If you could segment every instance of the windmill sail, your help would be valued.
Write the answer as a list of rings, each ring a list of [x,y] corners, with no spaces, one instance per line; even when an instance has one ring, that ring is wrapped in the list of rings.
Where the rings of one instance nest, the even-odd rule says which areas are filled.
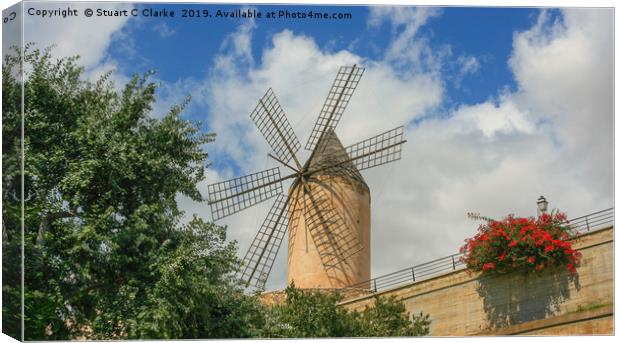
[[[350,67],[345,66],[341,67],[331,88],[317,120],[306,144],[305,149],[310,151],[314,150],[323,133],[329,130],[334,130],[338,123],[352,96],[360,80],[365,69],[354,65]]]
[[[208,185],[208,200],[214,221],[233,214],[282,193],[282,186],[281,181],[295,175],[282,178],[278,167],[259,172],[217,183]]]
[[[270,87],[265,95],[259,101],[256,107],[251,114],[250,117],[264,137],[276,155],[285,162],[287,162],[294,158],[297,165],[301,167],[295,155],[295,153],[302,147],[291,126],[272,89]]]
[[[399,160],[401,157],[402,144],[404,143],[403,136],[404,130],[403,125],[399,127],[352,145],[345,149],[347,154],[352,162],[358,170],[362,170]]]
[[[252,285],[259,289],[263,289],[276,257],[288,225],[288,218],[287,209],[288,197],[283,194],[279,194],[254,239],[243,260],[243,266],[240,272],[239,278],[245,283],[246,287]]]

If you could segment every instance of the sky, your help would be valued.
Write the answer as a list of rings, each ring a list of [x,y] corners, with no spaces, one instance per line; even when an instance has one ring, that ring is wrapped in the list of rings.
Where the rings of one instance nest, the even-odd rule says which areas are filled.
[[[25,42],[35,42],[40,48],[54,44],[56,56],[78,55],[86,69],[85,78],[94,80],[108,70],[119,88],[135,73],[157,70],[153,80],[161,83],[152,116],[161,118],[171,106],[191,94],[192,100],[183,115],[187,120],[200,121],[202,130],[217,133],[216,141],[205,146],[212,164],[199,188],[206,198],[208,184],[274,167],[275,163],[267,157],[269,147],[248,116],[268,87],[273,88],[299,140],[304,146],[339,66],[355,64],[367,68],[335,132],[346,146],[404,124],[406,141],[400,161],[361,172],[371,189],[371,243],[373,277],[458,252],[465,238],[473,236],[479,223],[466,218],[469,211],[498,219],[510,213],[521,216],[536,216],[536,201],[541,194],[571,218],[613,206],[613,9],[594,9],[354,6],[198,5],[126,3],[29,3],[24,8],[53,9],[69,7],[79,10],[79,17],[58,18],[24,17]],[[269,11],[351,13],[351,20],[277,19],[181,18],[182,10],[228,11],[240,8]],[[228,238],[237,240],[242,257],[271,206],[269,201],[217,222],[228,226]],[[175,18],[131,17],[84,17],[85,8],[116,10],[147,9],[175,11]],[[266,288],[282,289],[286,282],[286,245],[284,241]],[[209,205],[178,196],[179,203],[186,212],[210,219]],[[302,161],[309,155],[301,150]]]

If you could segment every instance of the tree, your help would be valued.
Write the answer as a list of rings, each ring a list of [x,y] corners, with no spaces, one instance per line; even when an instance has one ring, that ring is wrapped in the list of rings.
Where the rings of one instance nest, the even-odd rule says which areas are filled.
[[[108,73],[95,82],[82,80],[83,68],[77,65],[77,57],[53,59],[49,49],[41,51],[29,45],[24,50],[24,114],[25,284],[25,340],[88,338],[196,338],[250,336],[254,327],[262,325],[258,300],[243,295],[230,276],[239,262],[235,256],[236,244],[225,242],[225,229],[195,218],[188,224],[181,223],[183,213],[177,206],[176,198],[179,193],[199,202],[203,200],[196,185],[204,179],[206,155],[202,146],[214,140],[214,135],[202,133],[199,124],[182,119],[180,114],[187,102],[173,107],[159,120],[151,116],[157,85],[149,80],[151,73],[134,76],[120,92],[116,91]],[[17,263],[6,255],[18,253],[20,230],[20,178],[21,82],[13,72],[21,68],[18,50],[15,56],[6,56],[3,68],[3,230],[5,262]],[[19,271],[8,263],[2,265],[5,282],[3,289],[5,323],[13,326],[19,318],[15,294],[19,293]]]
[[[224,244],[225,230],[221,227],[215,227],[195,217],[184,229],[188,232],[180,239],[180,246],[160,264],[161,277],[147,293],[147,301],[131,325],[130,337],[186,338],[229,337],[252,337],[263,322],[263,309],[257,297],[249,297],[231,287],[222,286],[235,284],[227,273],[239,262],[236,257],[236,246]]]
[[[366,306],[361,314],[355,312],[354,316],[359,319],[360,324],[356,331],[359,337],[388,337],[421,336],[428,335],[430,331],[430,322],[429,315],[421,312],[417,315],[410,316],[405,307],[404,303],[398,301],[395,296],[385,297],[376,296],[374,306]]]
[[[286,300],[281,304],[277,304],[268,310],[265,324],[259,335],[263,337],[382,337],[405,336],[419,336],[428,334],[430,322],[428,315],[421,314],[410,316],[403,303],[399,302],[393,297],[376,297],[374,306],[366,306],[363,312],[353,311],[348,311],[343,307],[336,304],[343,298],[337,293],[329,293],[318,291],[297,289],[293,284],[285,290]]]
[[[2,107],[2,143],[3,147],[2,166],[2,298],[3,307],[2,312],[2,327],[4,333],[16,339],[21,341],[21,299],[22,295],[21,282],[22,259],[21,254],[21,155],[21,84],[16,81],[16,71],[14,67],[19,66],[19,56],[7,55],[3,64]]]
[[[296,337],[300,338],[311,337],[346,337],[352,335],[352,320],[344,307],[335,306],[340,297],[337,293],[323,293],[316,291],[309,291],[298,289],[293,284],[285,289],[286,299],[283,304],[278,304],[270,309],[261,336],[266,337]]]

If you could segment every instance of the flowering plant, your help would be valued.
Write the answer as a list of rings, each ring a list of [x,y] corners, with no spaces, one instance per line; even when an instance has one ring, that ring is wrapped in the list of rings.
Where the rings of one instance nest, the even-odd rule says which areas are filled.
[[[519,218],[509,215],[502,220],[498,221],[475,214],[468,213],[469,218],[482,219],[487,222],[479,226],[478,232],[474,237],[465,240],[466,244],[460,249],[463,254],[462,259],[470,270],[503,273],[519,269],[537,272],[554,265],[564,265],[571,274],[575,273],[582,254],[572,249],[571,244],[568,240],[577,236],[569,233],[570,228],[568,224],[564,213],[556,212],[551,214],[544,213],[537,218]]]

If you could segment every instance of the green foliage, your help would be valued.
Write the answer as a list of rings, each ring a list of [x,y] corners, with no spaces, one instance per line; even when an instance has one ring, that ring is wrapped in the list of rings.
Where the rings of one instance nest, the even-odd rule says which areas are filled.
[[[428,335],[430,330],[430,322],[429,315],[421,312],[417,315],[413,315],[409,319],[409,314],[406,310],[404,303],[396,300],[395,296],[389,297],[375,297],[375,302],[373,306],[366,306],[365,309],[359,316],[361,324],[357,332],[360,337],[420,336]]]
[[[353,320],[344,308],[335,305],[341,299],[338,294],[301,290],[292,285],[286,289],[286,299],[284,303],[276,305],[270,310],[266,317],[266,323],[261,336],[266,337],[343,337],[352,336]]]
[[[196,217],[182,229],[187,233],[180,241],[180,245],[175,251],[160,262],[161,277],[147,293],[147,301],[130,327],[133,331],[129,332],[129,337],[174,338],[221,337],[250,337],[262,324],[262,307],[257,298],[245,296],[230,286],[222,286],[234,284],[227,273],[238,263],[236,256],[236,246],[224,244],[225,232],[223,228],[206,223]]]
[[[242,294],[230,277],[237,263],[235,243],[225,243],[225,229],[195,218],[184,226],[180,221],[183,215],[177,206],[176,196],[184,195],[196,201],[203,200],[196,184],[204,179],[206,154],[203,145],[214,140],[214,135],[201,133],[198,124],[180,118],[185,103],[174,107],[159,120],[151,116],[157,85],[149,80],[150,74],[134,76],[119,93],[106,74],[94,83],[82,79],[83,68],[76,64],[77,58],[52,59],[49,48],[43,51],[27,46],[23,52],[25,77],[23,82],[25,123],[24,141],[25,169],[24,177],[25,219],[25,340],[88,338],[102,339],[123,338],[197,338],[250,336],[262,319],[257,301]],[[20,180],[21,81],[13,75],[22,67],[17,55],[5,57],[3,68],[3,257],[4,326],[18,328],[19,302]]]
[[[21,133],[21,86],[16,80],[16,70],[12,70],[8,65],[19,66],[19,58],[8,55],[3,66],[2,95],[2,228],[2,277],[3,281],[2,288],[2,332],[16,339],[21,340],[21,299],[22,293],[21,286],[21,196],[21,145],[20,141]]]
[[[260,337],[383,337],[406,336],[420,336],[429,334],[430,319],[428,315],[421,314],[410,316],[402,302],[398,302],[394,297],[375,297],[375,305],[366,307],[361,313],[357,311],[347,311],[344,307],[336,305],[341,299],[340,294],[298,289],[293,284],[286,289],[286,299],[284,303],[273,306],[267,313],[265,325],[260,333]]]

